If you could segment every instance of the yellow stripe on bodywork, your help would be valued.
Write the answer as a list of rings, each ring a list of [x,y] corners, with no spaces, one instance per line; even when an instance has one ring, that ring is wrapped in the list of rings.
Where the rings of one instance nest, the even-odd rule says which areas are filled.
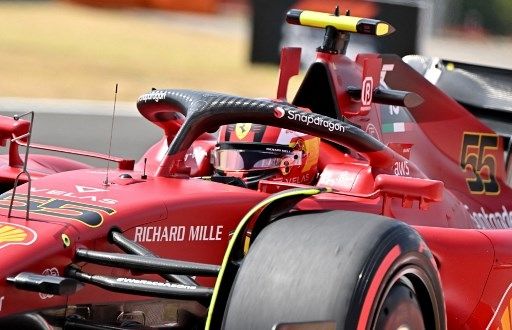
[[[307,188],[303,189],[294,189],[288,190],[271,195],[254,206],[242,219],[238,225],[230,240],[223,259],[213,292],[208,312],[205,329],[209,330],[214,309],[224,272],[229,261],[229,257],[236,241],[238,237],[242,232],[252,216],[273,202],[281,199],[294,196],[305,195],[313,196],[322,192],[330,191],[330,189],[322,188]]]

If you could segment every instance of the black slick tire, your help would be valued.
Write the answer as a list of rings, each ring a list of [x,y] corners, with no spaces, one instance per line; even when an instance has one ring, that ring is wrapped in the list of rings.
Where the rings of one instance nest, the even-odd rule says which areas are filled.
[[[277,221],[265,228],[255,240],[236,277],[224,315],[223,329],[287,329],[290,325],[332,329],[397,329],[401,324],[412,329],[422,324],[424,329],[442,329],[446,327],[443,295],[438,273],[432,255],[416,231],[404,223],[380,216],[355,212],[339,211],[295,214]]]

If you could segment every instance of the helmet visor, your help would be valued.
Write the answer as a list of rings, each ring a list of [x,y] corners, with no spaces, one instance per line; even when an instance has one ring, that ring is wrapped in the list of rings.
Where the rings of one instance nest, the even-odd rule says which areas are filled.
[[[229,144],[219,144],[212,153],[212,163],[215,169],[222,171],[259,171],[269,169],[284,169],[293,166],[301,165],[302,159],[302,151],[294,150],[285,146],[269,144],[257,144],[231,143]]]

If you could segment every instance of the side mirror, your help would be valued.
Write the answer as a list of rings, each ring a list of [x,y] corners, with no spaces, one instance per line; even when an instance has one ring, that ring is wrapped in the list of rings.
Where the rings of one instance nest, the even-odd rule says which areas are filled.
[[[396,176],[395,175],[379,174],[375,179],[374,187],[375,191],[380,191],[384,199],[383,206],[383,214],[388,215],[390,214],[389,203],[392,198],[402,198],[402,207],[412,207],[412,203],[416,200],[419,201],[419,209],[425,209],[428,207],[428,203],[433,202],[441,201],[443,196],[444,183],[440,181],[420,178]]]

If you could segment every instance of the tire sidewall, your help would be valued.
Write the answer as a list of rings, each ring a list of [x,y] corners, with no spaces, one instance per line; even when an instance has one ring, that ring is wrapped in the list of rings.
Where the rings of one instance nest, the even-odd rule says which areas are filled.
[[[421,299],[420,303],[426,324],[427,329],[445,329],[444,298],[440,278],[435,261],[432,254],[421,238],[414,229],[404,224],[399,230],[393,230],[386,240],[377,243],[362,271],[363,276],[354,290],[353,302],[347,316],[345,329],[373,329],[378,316],[377,313],[394,283],[400,275],[412,280],[414,287]]]

